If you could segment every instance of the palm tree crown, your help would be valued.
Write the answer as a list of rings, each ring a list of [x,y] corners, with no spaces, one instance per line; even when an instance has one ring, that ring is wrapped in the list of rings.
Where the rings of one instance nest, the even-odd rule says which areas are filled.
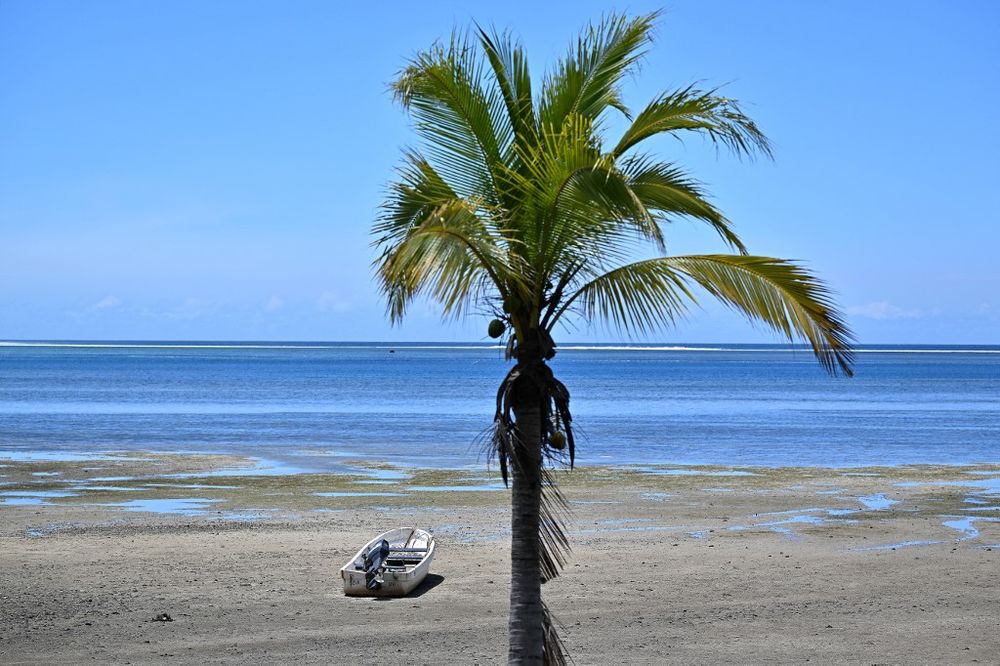
[[[625,333],[648,334],[677,320],[703,291],[791,339],[806,339],[824,369],[851,375],[850,334],[826,287],[800,265],[780,259],[749,254],[727,218],[710,202],[701,186],[681,167],[642,151],[649,138],[697,133],[741,156],[770,155],[769,141],[735,101],[714,91],[687,87],[661,94],[636,113],[626,107],[620,92],[622,79],[635,71],[649,44],[656,14],[638,17],[612,15],[587,29],[535,90],[523,48],[510,34],[482,30],[460,34],[413,57],[393,85],[394,98],[408,110],[421,141],[420,150],[408,150],[374,228],[378,276],[393,322],[402,318],[410,301],[422,295],[439,302],[446,316],[458,317],[476,307],[493,313],[511,328],[509,353],[519,361],[498,395],[496,444],[506,479],[508,460],[518,461],[517,446],[551,446],[555,432],[568,431],[570,464],[574,449],[566,389],[542,366],[554,355],[553,328],[568,317],[602,321]],[[709,224],[733,253],[666,256],[664,225],[681,217]],[[532,395],[542,413],[539,432],[526,434],[518,411],[517,382],[530,374],[538,388]],[[622,114],[628,126],[616,140],[606,137],[611,114]],[[551,577],[561,557],[542,549],[543,577]],[[559,659],[547,648],[546,661]],[[511,661],[521,663],[512,647]]]

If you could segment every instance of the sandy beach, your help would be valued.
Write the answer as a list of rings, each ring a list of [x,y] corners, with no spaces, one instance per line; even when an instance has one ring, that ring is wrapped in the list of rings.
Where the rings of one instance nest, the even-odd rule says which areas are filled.
[[[245,475],[250,461],[214,456],[132,455],[93,461],[3,461],[0,512],[0,662],[6,664],[149,663],[496,664],[505,658],[509,532],[508,496],[486,472],[360,468],[357,474]],[[545,586],[545,598],[563,626],[562,635],[576,664],[847,663],[870,664],[995,663],[1000,650],[1000,622],[994,577],[1000,568],[1000,526],[996,495],[1000,466],[847,469],[583,468],[557,475],[576,515],[570,527],[573,556],[562,577]],[[407,599],[383,600],[343,597],[337,570],[358,547],[385,527],[414,524],[434,530],[439,550],[427,582]],[[152,620],[159,613],[169,613],[170,622]]]

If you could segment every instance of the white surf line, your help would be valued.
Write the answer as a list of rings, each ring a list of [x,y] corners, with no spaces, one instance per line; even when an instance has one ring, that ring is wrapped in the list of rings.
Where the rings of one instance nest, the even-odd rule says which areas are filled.
[[[558,346],[556,351],[680,351],[703,352],[756,353],[794,353],[811,354],[811,350],[806,349],[784,348],[738,348],[716,347],[688,347],[674,346],[652,347],[604,346]],[[1000,354],[1000,349],[854,349],[853,353],[864,354]]]
[[[720,347],[701,347],[679,346],[601,346],[594,345],[592,346],[580,345],[561,345],[556,347],[557,351],[715,351],[719,352],[728,351],[738,352],[739,351],[752,351],[750,350],[735,349]]]

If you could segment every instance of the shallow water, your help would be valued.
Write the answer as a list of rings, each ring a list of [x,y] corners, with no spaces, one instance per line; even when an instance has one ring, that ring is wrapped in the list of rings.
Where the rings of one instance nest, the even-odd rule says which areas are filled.
[[[933,545],[944,543],[943,541],[925,540],[912,540],[896,543],[876,546],[857,548],[853,550],[859,552],[863,552],[889,550],[893,550],[911,547]]]
[[[993,478],[974,478],[958,480],[936,481],[921,482],[919,481],[909,481],[899,482],[894,485],[900,487],[921,487],[936,486],[963,487],[970,488],[972,492],[976,495],[989,497],[1000,496],[1000,475]],[[997,472],[980,472],[978,476],[989,475],[995,475]]]
[[[350,459],[368,459],[420,466],[466,467],[484,462],[476,438],[491,422],[496,386],[509,367],[497,348],[480,345],[391,344],[364,344],[112,344],[64,346],[0,346],[0,430],[5,436],[3,457],[37,460],[91,459],[97,451],[133,450],[218,452],[261,457],[287,465],[265,473],[283,474],[296,470],[337,471]],[[578,462],[585,464],[675,464],[848,466],[917,463],[970,463],[995,461],[1000,447],[1000,348],[864,347],[852,380],[826,378],[808,352],[783,346],[564,345],[552,365],[571,390],[579,436]]]
[[[43,506],[52,504],[45,499],[19,496],[14,496],[10,497],[0,497],[0,504],[15,506]]]
[[[753,529],[766,528],[772,531],[794,539],[800,537],[795,530],[795,526],[800,525],[817,526],[855,524],[856,520],[842,518],[856,511],[826,508],[807,508],[793,510],[759,514],[759,517],[770,516],[785,516],[775,520],[766,520],[762,522],[750,522],[745,525],[733,525],[725,528],[729,531],[743,531]]]
[[[884,510],[897,503],[897,500],[890,499],[881,493],[858,497],[858,499],[866,509],[873,510]]]
[[[180,479],[193,478],[223,477],[282,476],[320,471],[319,469],[303,467],[277,459],[268,459],[252,456],[253,465],[246,467],[226,468],[195,472],[164,475],[163,478],[176,478]]]
[[[406,490],[417,492],[484,492],[503,491],[509,489],[502,483],[490,483],[492,484],[470,485],[452,485],[430,486],[405,486]]]
[[[79,493],[63,490],[47,490],[43,491],[21,490],[16,490],[12,491],[0,491],[0,497],[24,497],[47,498],[56,498],[75,497]]]
[[[36,450],[24,448],[25,449],[0,449],[0,459],[5,459],[17,462],[81,462],[127,460],[149,460],[141,458],[129,457],[107,453],[105,449],[96,449],[92,452],[81,450],[77,451],[71,450]]]
[[[323,497],[404,497],[409,495],[407,493],[389,492],[374,492],[352,491],[331,491],[327,492],[314,492],[313,495]]]
[[[137,499],[121,502],[99,504],[98,506],[115,507],[128,511],[164,514],[174,514],[190,516],[195,516],[203,513],[221,500],[201,498],[171,498],[167,499]]]
[[[958,517],[943,521],[945,526],[958,531],[963,535],[963,539],[973,539],[978,537],[980,533],[979,529],[974,525],[978,522],[1000,522],[1000,518],[975,516],[971,517]]]
[[[736,477],[757,476],[752,472],[741,470],[705,470],[682,468],[639,467],[635,470],[643,474],[655,476],[700,476],[723,477]]]
[[[145,483],[142,487],[149,488],[163,488],[186,489],[219,489],[226,490],[239,489],[241,486],[230,485],[190,484],[166,483]]]

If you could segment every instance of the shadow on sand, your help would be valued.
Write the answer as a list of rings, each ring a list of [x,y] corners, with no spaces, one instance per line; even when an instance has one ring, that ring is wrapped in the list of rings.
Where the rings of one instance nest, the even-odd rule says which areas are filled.
[[[403,597],[375,597],[374,600],[381,602],[386,602],[408,600],[420,597],[426,593],[439,585],[445,580],[443,576],[436,574],[428,574],[422,582],[409,594]]]

